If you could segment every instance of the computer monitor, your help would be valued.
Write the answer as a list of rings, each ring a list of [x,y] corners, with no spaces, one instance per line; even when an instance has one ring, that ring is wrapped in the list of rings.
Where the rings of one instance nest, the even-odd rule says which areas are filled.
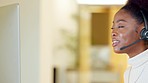
[[[13,4],[9,5],[0,7],[0,83],[20,83],[20,43],[19,34],[20,36],[19,29],[19,4]]]

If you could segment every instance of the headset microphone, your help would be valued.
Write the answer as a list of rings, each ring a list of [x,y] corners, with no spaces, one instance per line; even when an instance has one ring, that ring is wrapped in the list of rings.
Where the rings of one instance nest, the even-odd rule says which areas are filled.
[[[134,42],[126,46],[121,47],[120,50],[123,50],[139,42],[144,39],[142,38],[138,40],[137,40]]]

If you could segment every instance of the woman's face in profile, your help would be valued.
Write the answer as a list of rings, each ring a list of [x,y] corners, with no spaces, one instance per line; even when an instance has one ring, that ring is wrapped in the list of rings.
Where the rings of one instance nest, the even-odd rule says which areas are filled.
[[[112,44],[113,48],[116,53],[127,53],[131,51],[131,49],[135,47],[136,45],[136,44],[127,48],[123,50],[120,50],[121,47],[126,46],[134,42],[140,38],[138,33],[136,31],[137,27],[139,27],[139,25],[137,23],[136,19],[131,16],[130,13],[129,13],[125,10],[121,9],[123,10],[118,11],[114,17],[112,29]]]

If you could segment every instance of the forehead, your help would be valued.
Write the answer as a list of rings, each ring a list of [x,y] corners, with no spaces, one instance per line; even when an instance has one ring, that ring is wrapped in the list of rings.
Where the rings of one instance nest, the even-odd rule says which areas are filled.
[[[114,21],[112,22],[116,23],[121,21],[122,22],[132,23],[134,23],[132,22],[137,23],[136,19],[133,17],[132,17],[130,13],[123,9],[121,10],[120,10],[116,13],[114,17]]]

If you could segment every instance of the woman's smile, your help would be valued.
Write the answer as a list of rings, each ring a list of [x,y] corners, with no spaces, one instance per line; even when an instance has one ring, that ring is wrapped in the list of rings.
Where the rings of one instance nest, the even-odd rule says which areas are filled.
[[[120,42],[119,40],[113,39],[112,41],[112,45],[113,47],[117,46]]]

